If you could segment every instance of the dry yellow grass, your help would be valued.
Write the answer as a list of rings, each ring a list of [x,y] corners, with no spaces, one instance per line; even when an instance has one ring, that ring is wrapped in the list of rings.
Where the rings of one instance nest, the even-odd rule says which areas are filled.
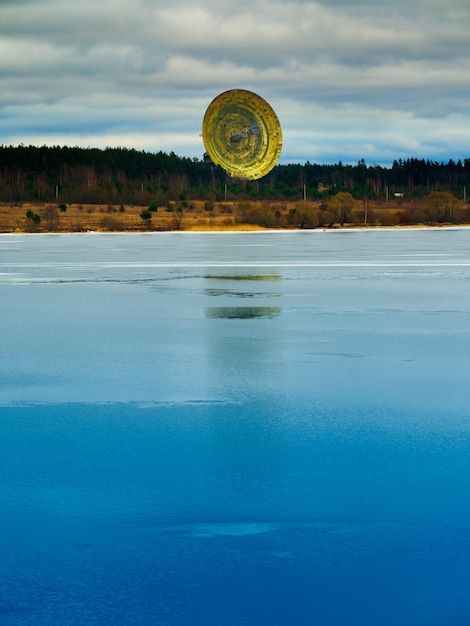
[[[252,224],[236,223],[238,222],[228,223],[221,219],[217,220],[213,220],[212,223],[202,224],[190,224],[185,227],[185,230],[190,231],[200,231],[209,232],[213,231],[215,232],[223,230],[226,231],[241,231],[248,232],[246,231],[264,230],[264,228],[260,226]]]
[[[173,230],[179,228],[186,230],[212,230],[231,229],[236,226],[233,215],[223,214],[215,211],[209,216],[208,212],[204,211],[202,202],[191,209],[184,209],[182,215],[176,211],[169,212],[162,206],[156,212],[152,212],[152,218],[148,224],[143,221],[139,214],[147,207],[135,206],[125,206],[69,204],[65,211],[60,211],[57,204],[24,203],[16,204],[8,203],[0,203],[0,232],[75,232],[98,231],[128,231]],[[40,216],[40,223],[36,223],[25,215],[29,211]]]
[[[253,224],[241,223],[237,218],[237,202],[214,203],[212,211],[204,210],[204,201],[193,201],[189,207],[184,207],[182,214],[175,210],[170,212],[164,206],[152,213],[152,219],[146,224],[139,215],[146,207],[138,206],[69,204],[65,211],[61,211],[56,203],[0,203],[0,233],[16,232],[85,232],[89,231],[114,232],[124,231],[128,232],[163,231],[179,229],[187,231],[242,231],[263,230],[263,227]],[[378,226],[399,227],[416,226],[411,222],[400,221],[400,216],[409,211],[413,212],[417,205],[413,201],[385,204],[381,202],[369,202],[369,217],[367,225],[364,225],[364,204],[358,201],[352,212],[352,221],[344,227],[374,227]],[[278,224],[289,228],[287,218],[292,209],[305,207],[306,203],[289,201],[271,203],[267,201],[252,202],[249,206],[275,209],[281,217]],[[39,225],[25,215],[28,211],[41,216]],[[320,201],[307,203],[312,208],[320,212]]]

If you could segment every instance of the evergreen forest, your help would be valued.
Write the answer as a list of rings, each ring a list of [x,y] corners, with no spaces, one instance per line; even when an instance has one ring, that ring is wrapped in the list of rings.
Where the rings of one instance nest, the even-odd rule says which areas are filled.
[[[162,206],[171,201],[181,201],[187,198],[210,201],[243,200],[300,200],[307,197],[311,200],[327,198],[340,192],[348,192],[356,199],[375,199],[402,195],[408,198],[419,198],[438,191],[448,191],[458,199],[466,201],[466,188],[470,189],[470,159],[454,161],[450,160],[446,163],[414,158],[395,161],[389,168],[378,165],[367,165],[363,159],[354,165],[313,163],[277,165],[268,175],[257,181],[242,181],[230,178],[220,167],[196,158],[192,159],[162,152],[153,153],[124,148],[98,148],[19,146],[0,146],[0,202],[55,202],[96,204],[113,203],[146,206],[151,200]]]

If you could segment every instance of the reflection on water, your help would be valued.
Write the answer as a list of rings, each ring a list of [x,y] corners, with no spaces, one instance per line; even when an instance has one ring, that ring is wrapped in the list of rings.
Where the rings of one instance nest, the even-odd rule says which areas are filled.
[[[209,289],[205,289],[206,296],[224,296],[244,298],[263,297],[280,297],[281,293],[267,292],[253,292],[239,291],[231,289]]]
[[[280,307],[261,306],[230,306],[208,307],[204,310],[207,318],[224,319],[241,319],[270,318],[278,316],[280,312]],[[261,298],[265,298],[280,297],[280,293],[268,291],[251,291],[247,289],[241,291],[231,288],[215,288],[209,287],[204,290],[205,295],[212,297]],[[280,280],[281,276],[275,272],[267,272],[269,273],[252,274],[240,273],[207,275],[205,280],[212,280],[229,282],[234,281],[243,281],[247,282],[262,281]]]
[[[255,306],[249,306],[245,307],[207,307],[205,310],[206,317],[213,319],[243,319],[266,318],[273,318],[279,316],[281,308],[277,307]]]
[[[264,274],[234,274],[226,275],[222,274],[214,275],[207,275],[206,277],[207,279],[216,280],[257,281],[272,280],[280,280],[281,276],[275,272],[272,272]]]
[[[206,320],[232,320],[232,323],[216,324],[209,322],[207,326],[207,334],[208,380],[226,396],[229,391],[222,379],[228,378],[234,384],[233,393],[237,398],[242,390],[244,394],[257,393],[261,388],[276,387],[281,377],[279,366],[281,359],[279,349],[279,323],[274,319],[280,317],[281,307],[271,306],[273,297],[278,299],[282,294],[271,290],[273,280],[279,281],[281,277],[279,273],[267,272],[260,267],[256,273],[246,273],[242,270],[228,274],[219,274],[205,277],[207,287],[204,291],[205,296],[218,298],[217,306],[208,306],[204,309]],[[258,320],[253,324],[244,322],[244,320]],[[233,448],[232,438],[228,447]],[[227,458],[227,453],[222,453],[223,458]],[[250,473],[251,481],[255,478]],[[248,307],[247,297],[250,301]]]

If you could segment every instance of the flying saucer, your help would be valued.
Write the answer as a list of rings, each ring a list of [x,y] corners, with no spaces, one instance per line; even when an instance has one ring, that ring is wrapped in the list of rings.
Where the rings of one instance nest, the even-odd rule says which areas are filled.
[[[232,176],[251,180],[255,180],[268,174],[278,161],[282,147],[282,133],[280,124],[275,112],[263,98],[252,92],[240,89],[234,89],[223,92],[214,99],[207,108],[203,121],[202,135],[205,148],[212,162],[220,166]]]

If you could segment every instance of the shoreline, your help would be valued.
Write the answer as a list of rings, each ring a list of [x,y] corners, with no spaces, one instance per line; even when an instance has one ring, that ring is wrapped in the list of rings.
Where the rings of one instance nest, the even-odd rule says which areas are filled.
[[[61,231],[39,232],[20,231],[0,232],[0,237],[6,236],[6,237],[22,235],[43,236],[75,235],[79,236],[92,235],[158,235],[177,235],[200,234],[208,235],[213,234],[264,234],[283,233],[287,234],[328,233],[367,232],[388,231],[393,232],[402,231],[420,231],[465,230],[470,229],[470,224],[457,224],[453,225],[433,226],[375,226],[332,228],[290,229],[273,229],[261,228],[238,229],[234,228],[220,229],[193,229],[169,230],[161,231],[157,230],[141,231],[130,230],[116,231],[97,230],[81,231],[77,232],[73,231]]]
[[[345,217],[316,201],[269,201],[265,200],[217,202],[192,200],[185,206],[159,206],[151,211],[140,205],[68,204],[26,202],[18,204],[0,202],[0,234],[43,234],[104,232],[109,233],[196,232],[202,233],[251,232],[298,232],[302,231],[329,232],[348,232],[384,230],[433,229],[470,227],[470,205],[461,204],[449,215],[444,216],[437,212],[428,210],[421,200],[387,202],[371,201],[367,204],[357,201]]]

